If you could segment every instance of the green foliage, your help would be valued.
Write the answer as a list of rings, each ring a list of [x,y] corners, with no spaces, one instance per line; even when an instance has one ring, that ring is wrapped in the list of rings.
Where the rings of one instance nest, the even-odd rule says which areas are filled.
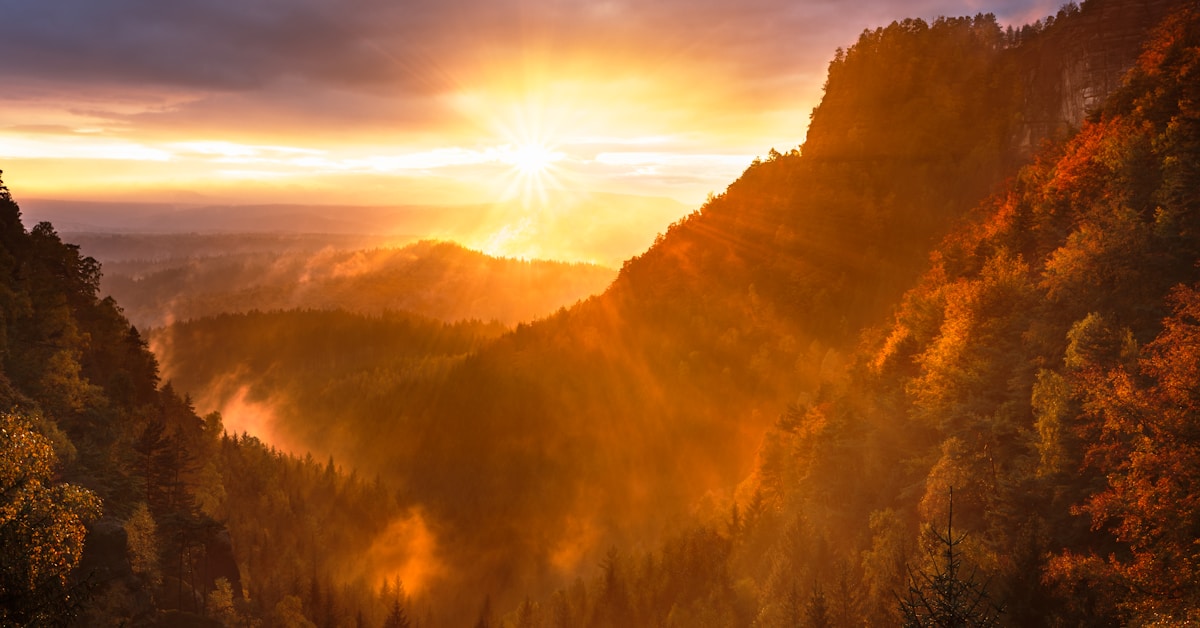
[[[1078,443],[1074,440],[1069,424],[1073,411],[1077,413],[1078,409],[1071,406],[1071,388],[1065,379],[1058,372],[1043,369],[1038,372],[1037,381],[1032,390],[1031,402],[1035,413],[1036,445],[1039,457],[1038,474],[1044,477],[1070,473],[1080,466]]]
[[[234,604],[234,598],[231,585],[227,579],[220,578],[216,581],[214,589],[209,594],[206,606],[207,611],[213,618],[224,626],[238,625],[239,616]]]

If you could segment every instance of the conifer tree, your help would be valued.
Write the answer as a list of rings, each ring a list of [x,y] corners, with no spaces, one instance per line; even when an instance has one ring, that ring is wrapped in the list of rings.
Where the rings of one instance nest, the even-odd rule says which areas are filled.
[[[950,491],[946,534],[933,530],[936,541],[941,547],[941,560],[936,563],[933,574],[923,571],[911,575],[911,582],[907,597],[899,602],[905,628],[985,628],[997,626],[1001,610],[992,603],[986,592],[986,584],[975,583],[974,570],[964,578],[962,572],[962,558],[958,548],[965,538],[965,534],[955,535],[953,529],[953,487]]]
[[[392,608],[384,623],[384,628],[411,628],[411,623],[400,601],[399,596],[394,600]]]

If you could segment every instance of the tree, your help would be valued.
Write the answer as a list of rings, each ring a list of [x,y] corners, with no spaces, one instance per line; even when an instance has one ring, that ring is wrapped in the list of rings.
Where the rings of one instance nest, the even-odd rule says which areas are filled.
[[[942,546],[941,562],[937,563],[932,574],[923,571],[912,575],[907,599],[901,600],[900,608],[905,628],[931,627],[944,628],[989,627],[998,626],[998,620],[1001,610],[992,603],[987,594],[985,585],[975,583],[973,572],[964,579],[961,574],[962,558],[957,549],[965,538],[965,534],[955,536],[953,530],[953,488],[951,488],[949,502],[946,534],[932,531],[936,542]]]
[[[804,611],[804,624],[810,628],[830,628],[831,622],[826,596],[821,588],[817,585],[812,593]]]
[[[158,506],[161,502],[156,461],[160,451],[165,447],[165,423],[160,420],[151,420],[143,429],[133,444],[132,450],[138,454],[134,473],[140,475],[143,481],[145,504],[159,510]]]
[[[863,581],[866,591],[865,606],[870,623],[878,625],[894,625],[897,620],[894,603],[889,603],[898,587],[903,585],[904,570],[910,550],[907,543],[908,533],[898,514],[890,508],[870,514],[870,524],[872,535],[872,547],[862,553]]]
[[[225,626],[233,626],[238,620],[238,615],[234,604],[232,586],[225,577],[217,578],[214,589],[208,595],[206,609],[211,616]]]
[[[153,592],[161,584],[162,580],[156,522],[145,503],[139,503],[134,509],[125,526],[131,569],[141,582]]]
[[[91,491],[66,483],[54,483],[56,460],[50,440],[34,431],[26,418],[12,414],[0,414],[0,625],[57,623],[77,611],[81,591],[70,579],[81,558],[88,523],[100,516],[101,501]]]
[[[386,628],[410,628],[411,624],[408,618],[405,610],[398,596],[393,602],[393,605],[383,625]]]
[[[1178,621],[1197,614],[1200,604],[1200,560],[1196,552],[1196,532],[1200,527],[1200,422],[1200,290],[1180,286],[1171,297],[1175,312],[1164,321],[1164,327],[1134,365],[1121,365],[1093,380],[1085,396],[1085,409],[1090,420],[1100,428],[1086,451],[1088,463],[1107,484],[1077,509],[1091,516],[1093,529],[1110,532],[1122,549],[1105,559],[1098,555],[1065,555],[1055,560],[1051,574],[1068,581],[1083,581],[1089,573],[1113,584],[1117,605],[1136,616],[1168,618]]]
[[[615,546],[609,549],[601,563],[602,574],[601,589],[598,601],[597,612],[600,625],[609,626],[617,626],[628,625],[630,621],[630,605],[627,585],[623,572],[623,567],[620,554]]]
[[[286,595],[275,605],[272,620],[273,624],[282,628],[316,628],[315,624],[304,615],[302,602],[299,597],[292,595]]]

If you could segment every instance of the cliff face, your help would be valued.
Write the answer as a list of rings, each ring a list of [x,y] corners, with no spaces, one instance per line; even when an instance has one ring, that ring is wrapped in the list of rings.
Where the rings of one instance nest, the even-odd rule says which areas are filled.
[[[1150,31],[1172,11],[1188,3],[1178,0],[1091,0],[1078,7],[1066,6],[1054,17],[1027,29],[1041,33],[1020,49],[1023,68],[1024,115],[1014,140],[1023,153],[1033,152],[1044,139],[1061,135],[1080,126],[1084,119],[1121,85],[1122,77],[1133,65]],[[1022,35],[1031,34],[1023,28]]]

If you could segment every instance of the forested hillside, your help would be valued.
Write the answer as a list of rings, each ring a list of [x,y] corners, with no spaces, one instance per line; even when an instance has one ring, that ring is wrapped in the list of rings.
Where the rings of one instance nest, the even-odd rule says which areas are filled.
[[[269,363],[270,380],[251,371],[236,378],[238,386],[297,391],[280,402],[278,420],[292,433],[315,433],[337,421],[339,442],[307,442],[391,479],[436,522],[443,572],[439,585],[464,622],[489,594],[496,608],[513,608],[523,595],[544,596],[556,584],[602,561],[609,547],[635,547],[686,530],[698,512],[728,514],[735,486],[753,466],[764,433],[789,401],[817,399],[844,381],[863,330],[882,323],[928,263],[928,251],[1022,163],[1027,108],[1042,104],[1022,78],[1066,46],[1071,25],[1101,8],[1102,2],[1064,9],[1054,20],[1008,33],[990,16],[903,21],[864,33],[855,46],[834,56],[824,98],[803,147],[756,162],[729,189],[668,230],[646,253],[629,261],[607,293],[498,339],[450,369],[435,395],[409,394],[403,386],[372,390],[374,413],[322,408],[304,374],[279,360]],[[173,367],[215,350],[217,340],[167,329]],[[890,484],[866,490],[848,521],[865,522],[876,508],[873,495],[907,494],[918,488]],[[189,381],[203,387],[225,380],[228,368],[190,369]],[[331,360],[334,354],[314,346],[307,361]],[[878,600],[891,599],[893,589],[876,585]],[[874,457],[859,466],[876,469],[887,457]],[[756,593],[746,603],[751,608],[768,600]]]

